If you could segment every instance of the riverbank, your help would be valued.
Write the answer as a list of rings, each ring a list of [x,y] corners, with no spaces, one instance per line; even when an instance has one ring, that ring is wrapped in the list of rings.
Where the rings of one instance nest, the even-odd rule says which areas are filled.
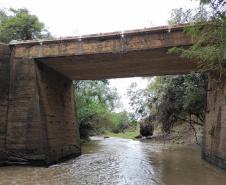
[[[151,141],[156,143],[175,144],[182,144],[190,146],[201,146],[202,144],[203,127],[196,125],[194,125],[194,127],[196,131],[197,140],[196,141],[195,133],[193,129],[189,124],[185,123],[184,123],[173,127],[170,133],[171,134],[164,134],[161,130],[161,129],[157,127],[154,131],[153,136],[149,137],[144,137],[139,139],[147,139]],[[126,131],[123,133],[117,133],[105,132],[107,133],[102,136],[104,137],[118,137],[123,138],[136,139],[135,137],[139,135],[139,130],[135,130],[137,131]]]
[[[193,125],[196,131],[196,136],[195,138],[195,133],[192,127],[187,123],[184,123],[173,127],[170,133],[171,134],[164,134],[160,129],[156,129],[154,132],[153,136],[150,139],[154,142],[159,143],[178,144],[182,144],[190,146],[200,146],[202,145],[203,131],[203,127],[198,125]]]
[[[122,138],[135,139],[136,136],[140,134],[139,130],[135,130],[137,131],[126,131],[123,133],[116,133],[108,132],[107,130],[106,134],[102,135],[105,137],[118,137]]]

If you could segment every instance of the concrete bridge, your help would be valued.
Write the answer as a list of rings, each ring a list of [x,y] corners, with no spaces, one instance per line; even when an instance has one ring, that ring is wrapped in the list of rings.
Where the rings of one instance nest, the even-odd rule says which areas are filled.
[[[76,110],[74,100],[73,87],[72,80],[87,79],[120,78],[124,77],[147,76],[177,74],[185,74],[197,70],[197,64],[193,61],[186,59],[182,59],[175,55],[167,55],[167,49],[176,46],[180,46],[187,47],[191,46],[193,42],[192,38],[183,34],[183,25],[171,28],[165,27],[120,32],[59,39],[54,39],[38,41],[20,41],[12,42],[8,45],[0,44],[0,165],[19,164],[24,164],[47,165],[76,156],[81,155],[78,127],[76,120]],[[208,90],[208,101],[205,126],[204,131],[204,146],[202,155],[204,159],[226,170],[226,129],[226,114],[225,107],[222,103],[226,90],[224,85],[220,90],[214,94]],[[210,80],[209,89],[211,89],[211,78]],[[212,129],[213,135],[209,134]]]

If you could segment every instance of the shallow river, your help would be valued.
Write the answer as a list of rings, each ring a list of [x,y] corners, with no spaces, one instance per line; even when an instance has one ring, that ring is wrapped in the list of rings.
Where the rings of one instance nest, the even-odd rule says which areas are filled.
[[[201,185],[226,185],[226,172],[210,165],[201,159],[200,149],[191,147],[175,145],[166,145],[154,144],[149,141],[140,141],[118,138],[110,138],[106,139],[98,138],[92,138],[92,142],[82,145],[83,155],[77,158],[58,165],[54,165],[48,168],[34,167],[4,167],[0,168],[0,184],[25,184],[29,185],[42,184],[50,184],[54,185],[69,184],[101,184],[105,185],[109,184],[148,185]]]

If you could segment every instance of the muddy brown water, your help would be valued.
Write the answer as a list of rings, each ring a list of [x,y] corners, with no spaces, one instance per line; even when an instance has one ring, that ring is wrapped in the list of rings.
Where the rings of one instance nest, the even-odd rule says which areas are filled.
[[[120,138],[110,138],[106,139],[100,138],[92,138],[92,142],[82,145],[83,155],[75,159],[56,165],[50,166],[49,168],[35,167],[4,167],[0,168],[0,184],[38,185],[41,184],[46,185],[50,184],[55,185],[72,184],[72,185],[86,184],[95,185],[93,184],[110,185],[120,184],[125,185],[178,185],[226,185],[226,172],[223,171],[209,164],[201,159],[201,152],[200,148],[176,145],[167,145],[155,144],[144,140],[140,141]]]

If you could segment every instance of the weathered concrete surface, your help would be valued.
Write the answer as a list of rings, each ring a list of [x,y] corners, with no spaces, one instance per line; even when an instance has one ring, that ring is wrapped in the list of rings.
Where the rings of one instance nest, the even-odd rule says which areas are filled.
[[[9,97],[8,123],[7,126],[6,149],[12,155],[16,154],[21,157],[22,156],[30,154],[35,154],[42,155],[40,160],[43,160],[45,154],[43,146],[45,136],[43,135],[46,134],[42,132],[44,124],[44,120],[41,119],[40,112],[40,107],[38,89],[36,77],[35,66],[34,59],[17,59],[11,58],[10,88]]]
[[[44,120],[46,137],[47,142],[43,144],[45,149],[46,155],[46,160],[45,158],[47,164],[59,161],[64,158],[69,158],[77,156],[81,154],[80,145],[78,126],[76,120],[76,115],[74,95],[73,86],[72,80],[66,77],[47,66],[41,63],[37,63],[36,68],[38,87],[39,97],[41,112],[41,119]]]
[[[71,79],[96,79],[124,77],[147,76],[173,74],[182,74],[197,70],[197,64],[193,61],[186,59],[182,59],[175,55],[167,55],[168,48],[175,46],[190,46],[193,41],[191,37],[183,33],[183,26],[178,26],[170,29],[167,27],[162,27],[140,30],[127,31],[123,33],[117,32],[100,35],[92,35],[72,38],[45,40],[41,42],[37,41],[31,41],[15,43],[10,44],[16,48],[15,57],[32,58],[36,58],[37,62],[42,62],[52,68]]]
[[[0,44],[0,157],[0,166],[5,157],[3,153],[5,150],[6,132],[8,116],[8,105],[9,89],[9,85],[10,65],[10,51],[8,45]]]
[[[223,99],[226,94],[226,78],[222,78],[222,83],[219,90],[216,93],[212,87],[212,81],[211,77],[209,77],[209,81],[208,88],[209,90],[207,94],[207,108],[204,128],[203,137],[203,148],[202,155],[203,159],[225,170],[226,170],[226,104],[223,104]]]
[[[0,123],[1,133],[0,165],[20,164],[37,165],[48,165],[66,159],[77,156],[81,154],[79,141],[78,126],[76,122],[76,118],[75,105],[73,91],[72,81],[66,77],[41,63],[37,64],[33,58],[18,59],[14,58],[14,50],[12,53],[11,62],[0,68],[9,74],[9,64],[11,65],[10,80],[8,76],[1,85],[1,91],[7,92],[1,96],[1,108],[3,116]]]

